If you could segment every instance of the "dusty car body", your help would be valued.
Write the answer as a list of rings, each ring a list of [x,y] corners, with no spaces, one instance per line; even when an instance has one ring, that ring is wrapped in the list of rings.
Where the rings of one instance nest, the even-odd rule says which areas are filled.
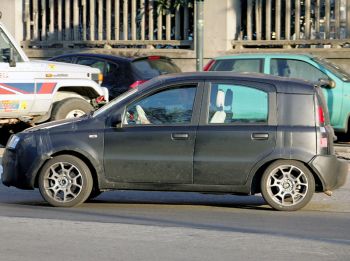
[[[6,185],[26,189],[39,188],[42,195],[51,205],[67,207],[80,204],[104,191],[113,189],[136,190],[185,191],[212,193],[251,194],[261,193],[269,205],[278,210],[296,210],[305,206],[310,200],[314,192],[328,192],[344,184],[347,174],[348,166],[346,162],[337,158],[334,153],[332,136],[322,91],[310,83],[278,77],[258,75],[242,75],[224,72],[175,74],[157,77],[122,95],[89,116],[45,124],[14,135],[8,143],[3,158],[4,171],[1,181]]]

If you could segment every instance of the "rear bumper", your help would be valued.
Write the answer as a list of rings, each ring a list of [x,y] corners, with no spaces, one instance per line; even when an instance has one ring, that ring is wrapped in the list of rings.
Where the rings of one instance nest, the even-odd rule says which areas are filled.
[[[309,164],[314,171],[320,179],[322,183],[322,191],[337,189],[345,184],[348,173],[349,166],[347,161],[342,159],[337,158],[335,155],[327,155],[323,156],[319,155],[314,157]]]

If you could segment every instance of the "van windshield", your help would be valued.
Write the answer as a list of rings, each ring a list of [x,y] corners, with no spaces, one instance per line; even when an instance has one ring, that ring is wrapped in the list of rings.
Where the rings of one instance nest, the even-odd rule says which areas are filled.
[[[14,56],[15,62],[22,62],[22,59],[20,55],[7,36],[4,31],[0,28],[0,62],[9,62],[9,60],[11,49],[13,50],[13,54]]]
[[[328,70],[334,74],[343,81],[350,82],[350,74],[338,66],[324,59],[318,58],[313,58],[314,61],[322,65],[328,69]]]

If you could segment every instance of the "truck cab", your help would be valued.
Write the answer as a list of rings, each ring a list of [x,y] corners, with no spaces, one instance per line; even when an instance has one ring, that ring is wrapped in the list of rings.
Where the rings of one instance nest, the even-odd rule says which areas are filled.
[[[23,121],[32,124],[38,123],[50,120],[56,120],[80,116],[98,107],[98,103],[102,101],[108,101],[108,90],[100,86],[102,79],[99,69],[84,66],[44,61],[30,61],[23,51],[10,34],[2,23],[0,23],[0,127],[9,124],[17,123]]]

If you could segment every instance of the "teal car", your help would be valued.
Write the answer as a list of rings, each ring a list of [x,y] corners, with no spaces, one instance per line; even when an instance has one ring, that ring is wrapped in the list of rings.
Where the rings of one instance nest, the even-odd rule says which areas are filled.
[[[329,111],[331,124],[336,132],[349,134],[350,104],[350,75],[342,69],[326,60],[309,55],[291,54],[258,54],[242,54],[219,57],[211,60],[204,68],[205,71],[222,71],[245,72],[249,72],[269,74],[285,77],[297,78],[313,82],[317,82],[322,84]]]

